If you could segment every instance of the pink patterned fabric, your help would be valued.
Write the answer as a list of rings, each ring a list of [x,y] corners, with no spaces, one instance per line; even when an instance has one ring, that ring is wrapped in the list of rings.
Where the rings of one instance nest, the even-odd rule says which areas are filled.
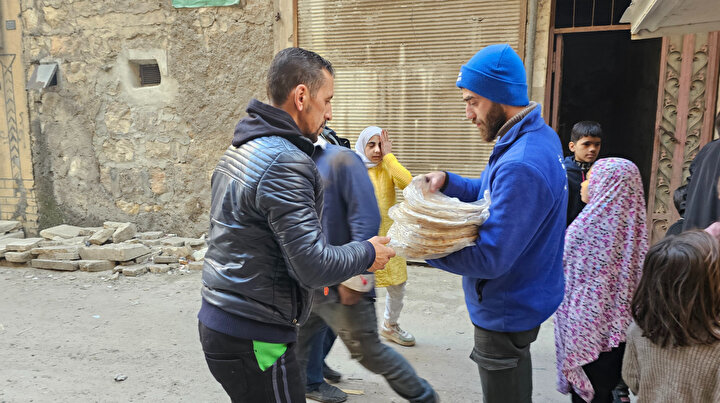
[[[648,248],[646,224],[646,211],[640,174],[637,167],[630,161],[618,158],[605,158],[597,161],[592,167],[588,190],[589,203],[567,229],[564,248],[565,297],[555,315],[555,336],[557,359],[557,389],[566,395],[572,389],[586,401],[591,401],[594,395],[593,387],[581,367],[596,360],[601,352],[607,352],[625,341],[627,328],[631,322],[630,305],[632,297],[640,279],[643,261]]]

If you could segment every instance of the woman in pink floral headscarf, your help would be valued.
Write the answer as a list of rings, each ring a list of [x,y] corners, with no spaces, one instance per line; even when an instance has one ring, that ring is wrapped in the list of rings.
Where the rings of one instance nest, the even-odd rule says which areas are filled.
[[[572,393],[572,402],[611,402],[613,389],[620,380],[626,330],[631,322],[630,304],[641,275],[642,264],[648,247],[643,187],[638,169],[632,162],[619,158],[605,158],[595,163],[582,186],[583,201],[588,204],[566,230],[564,254],[565,298],[555,314],[555,335],[557,358],[558,390],[564,394]]]

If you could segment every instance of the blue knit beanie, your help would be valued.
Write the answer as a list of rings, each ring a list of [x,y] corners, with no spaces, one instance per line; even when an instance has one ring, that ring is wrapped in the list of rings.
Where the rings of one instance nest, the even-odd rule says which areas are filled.
[[[512,106],[525,106],[529,104],[525,70],[522,61],[515,51],[508,44],[497,44],[485,47],[476,53],[466,64],[462,66],[456,82],[457,87],[469,90],[496,103]]]

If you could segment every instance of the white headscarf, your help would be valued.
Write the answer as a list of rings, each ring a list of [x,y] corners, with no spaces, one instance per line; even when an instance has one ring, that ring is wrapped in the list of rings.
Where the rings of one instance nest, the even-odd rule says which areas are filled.
[[[382,129],[376,126],[369,126],[364,129],[360,134],[356,142],[355,147],[355,151],[361,158],[365,164],[366,168],[371,168],[376,166],[377,164],[370,161],[367,157],[365,153],[365,148],[367,144],[372,137],[376,135],[381,135]]]

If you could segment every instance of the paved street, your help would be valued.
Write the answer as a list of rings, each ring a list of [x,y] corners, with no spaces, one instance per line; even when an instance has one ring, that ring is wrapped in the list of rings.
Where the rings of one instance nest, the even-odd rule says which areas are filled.
[[[135,278],[121,277],[116,280],[108,280],[110,273],[60,272],[27,268],[0,268],[0,307],[0,350],[4,353],[0,369],[0,402],[101,401],[117,402],[164,401],[211,402],[228,400],[206,368],[198,340],[196,315],[199,305],[200,271],[169,274],[148,274]],[[410,348],[394,346],[412,362],[418,372],[432,383],[445,402],[481,402],[481,391],[476,365],[468,359],[472,344],[472,329],[464,305],[459,277],[431,268],[414,266],[409,268],[410,279],[405,307],[400,321],[401,325],[416,336],[419,344]],[[372,374],[348,358],[347,350],[338,342],[329,356],[329,364],[343,373],[345,380],[338,385],[345,389],[362,391],[363,395],[349,397],[349,402],[401,402],[380,376]],[[535,398],[536,402],[565,402],[570,400],[554,390],[554,350],[551,324],[546,323],[541,330],[539,340],[533,345]],[[126,375],[125,381],[114,381],[117,375]],[[379,300],[384,298],[384,289],[378,291]]]

